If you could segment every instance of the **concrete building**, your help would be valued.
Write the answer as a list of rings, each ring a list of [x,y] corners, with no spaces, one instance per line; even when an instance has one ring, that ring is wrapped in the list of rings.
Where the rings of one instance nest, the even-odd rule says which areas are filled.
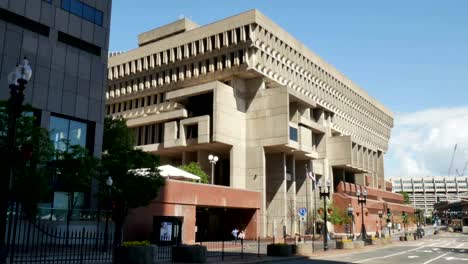
[[[404,192],[408,193],[410,199],[410,203],[413,207],[424,210],[426,216],[431,216],[434,208],[434,204],[440,201],[447,201],[455,198],[454,196],[464,193],[468,193],[468,176],[455,177],[440,176],[436,177],[428,177],[396,178],[391,179],[393,186],[393,192]]]
[[[64,148],[63,140],[86,147],[95,155],[100,155],[102,142],[105,96],[107,59],[109,38],[111,0],[0,0],[0,100],[7,100],[9,96],[7,76],[25,55],[29,59],[33,72],[32,78],[26,86],[25,95],[25,104],[33,105],[35,114],[41,126],[49,129],[56,148]],[[60,208],[67,205],[64,193],[57,192],[54,198],[54,208]]]
[[[397,206],[402,196],[385,191],[383,154],[387,151],[393,120],[392,113],[350,80],[257,10],[251,10],[201,27],[186,18],[138,35],[138,48],[126,52],[113,54],[109,59],[106,112],[110,116],[121,116],[127,120],[127,125],[135,130],[138,148],[161,156],[161,162],[176,165],[197,161],[210,176],[212,167],[208,160],[209,153],[220,157],[213,174],[215,184],[260,192],[261,207],[255,217],[258,222],[258,235],[269,236],[282,234],[285,227],[288,234],[298,233],[295,212],[300,207],[312,208],[315,198],[312,194],[312,186],[306,177],[306,166],[313,169],[318,178],[325,178],[332,182],[332,192],[338,189],[340,182],[346,182],[348,187],[343,189],[339,200],[347,207],[349,203],[358,208],[354,192],[360,188],[376,189],[375,204],[369,212],[375,215],[389,194],[389,206]]]

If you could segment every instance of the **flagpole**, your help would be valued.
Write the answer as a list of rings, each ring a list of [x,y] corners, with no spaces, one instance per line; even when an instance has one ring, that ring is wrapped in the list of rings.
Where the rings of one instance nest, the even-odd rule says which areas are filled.
[[[314,197],[314,205],[313,222],[313,240],[315,239],[316,229],[316,211],[317,213],[316,206],[316,178],[315,181],[312,182],[313,193]],[[313,161],[313,160],[311,160],[311,174],[312,172],[315,178],[314,172]]]

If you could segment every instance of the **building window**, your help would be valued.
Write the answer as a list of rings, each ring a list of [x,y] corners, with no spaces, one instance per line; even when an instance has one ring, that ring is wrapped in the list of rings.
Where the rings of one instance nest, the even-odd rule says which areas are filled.
[[[67,142],[71,145],[79,145],[86,148],[87,138],[87,130],[88,126],[87,123],[77,121],[59,117],[51,116],[50,121],[50,137],[53,143],[56,150],[60,150],[65,151],[66,149]]]
[[[297,128],[291,127],[289,127],[290,140],[296,141],[297,143],[298,139],[298,135]]]
[[[70,35],[60,31],[59,30],[57,40],[60,42],[67,44],[76,48],[87,52],[97,56],[101,56],[101,49],[100,47]]]
[[[18,26],[33,32],[37,33],[46,37],[49,37],[50,29],[48,26],[42,24],[10,11],[2,8],[0,8],[0,20],[17,25]]]
[[[82,2],[78,0],[62,0],[61,8],[65,10],[90,22],[100,26],[102,26],[103,22],[103,12]]]

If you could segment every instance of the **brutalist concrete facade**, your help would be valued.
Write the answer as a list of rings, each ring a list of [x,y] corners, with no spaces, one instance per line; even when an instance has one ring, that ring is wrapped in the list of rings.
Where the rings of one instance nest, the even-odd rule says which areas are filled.
[[[25,55],[30,62],[33,72],[32,78],[28,84],[25,93],[25,103],[30,104],[36,109],[42,126],[50,129],[50,119],[54,117],[79,123],[87,128],[85,139],[80,138],[95,155],[100,155],[102,146],[103,122],[104,114],[107,60],[111,9],[111,0],[0,0],[0,99],[5,100],[9,97],[7,76]]]
[[[127,52],[111,54],[109,59],[107,101],[106,111],[109,116],[123,116],[135,131],[138,147],[161,156],[162,163],[178,165],[196,161],[210,176],[211,166],[206,157],[211,153],[221,158],[215,167],[214,184],[258,191],[262,193],[262,209],[258,216],[260,236],[280,235],[284,225],[288,234],[297,233],[297,208],[313,206],[312,183],[306,178],[306,166],[313,169],[318,178],[329,179],[332,183],[332,191],[343,181],[385,192],[383,155],[387,150],[393,120],[392,113],[346,77],[257,10],[252,10],[200,27],[186,18],[142,34],[138,37],[139,47]]]

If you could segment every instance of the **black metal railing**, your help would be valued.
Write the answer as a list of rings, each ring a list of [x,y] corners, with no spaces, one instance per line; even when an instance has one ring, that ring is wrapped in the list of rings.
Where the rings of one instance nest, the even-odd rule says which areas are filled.
[[[12,203],[9,211],[7,223],[7,263],[112,263],[112,245],[113,233],[101,231],[95,226],[77,225],[63,226],[63,222],[53,221],[45,221],[36,216],[32,217],[27,213],[23,211],[20,205],[16,203]]]

